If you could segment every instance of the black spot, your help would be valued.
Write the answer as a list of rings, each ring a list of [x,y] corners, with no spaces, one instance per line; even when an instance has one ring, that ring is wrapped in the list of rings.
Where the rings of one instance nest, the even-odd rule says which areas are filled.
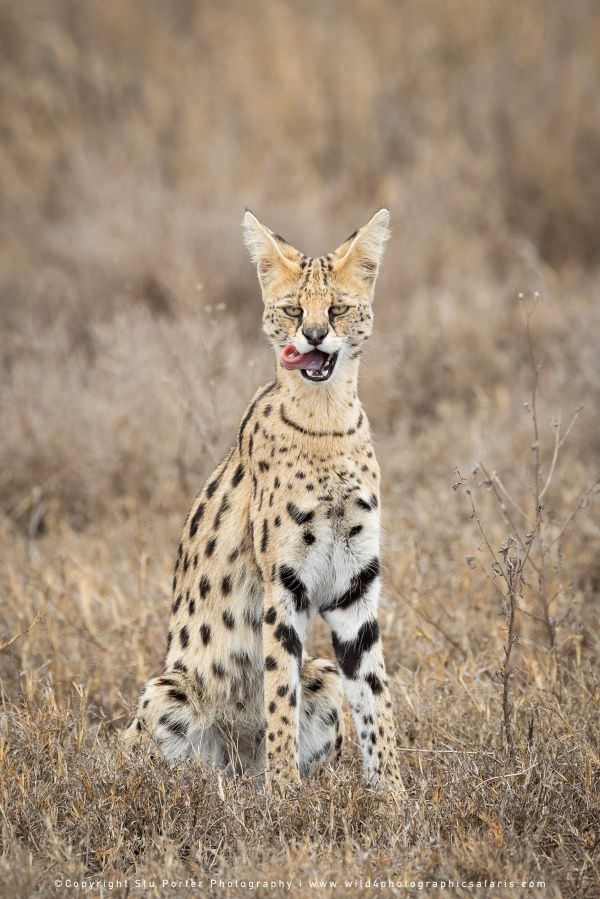
[[[276,527],[280,527],[281,523],[281,519],[279,515],[277,515],[274,520],[274,526]]]
[[[249,667],[251,664],[251,659],[248,653],[244,652],[235,652],[230,655],[235,664],[239,665],[241,667]]]
[[[219,508],[215,516],[214,521],[214,526],[215,530],[219,528],[223,517],[225,513],[229,508],[229,502],[227,493],[225,493],[222,498]]]
[[[188,699],[187,694],[180,690],[174,689],[168,690],[168,696],[174,700],[181,703],[187,703]]]
[[[197,508],[191,519],[190,523],[189,534],[191,540],[194,537],[197,531],[199,523],[202,518],[204,514],[205,508],[205,503],[200,503]]]
[[[244,466],[240,463],[237,467],[231,479],[231,487],[237,487],[243,478],[245,473]]]
[[[269,532],[267,519],[265,518],[263,521],[262,535],[261,540],[261,552],[265,553],[268,547],[269,539]]]
[[[295,477],[300,480],[302,480],[306,478],[306,474],[302,471],[298,471],[295,473]]]
[[[223,679],[226,673],[224,667],[221,663],[213,661],[211,665],[211,668],[216,678]]]
[[[172,720],[169,715],[165,714],[159,718],[158,724],[165,727],[177,736],[186,737],[188,726],[186,722]]]
[[[210,581],[207,575],[203,574],[200,580],[199,585],[199,589],[200,595],[203,599],[207,596],[210,591],[211,587]]]
[[[230,610],[225,610],[222,614],[222,619],[224,624],[227,629],[232,630],[235,628],[235,619],[233,615]]]
[[[205,550],[205,555],[208,559],[213,555],[217,542],[216,536],[214,537],[207,542]]]
[[[304,512],[297,507],[293,502],[287,502],[287,510],[290,516],[298,525],[303,525],[313,520],[314,515],[314,511],[310,511]]]
[[[348,590],[331,603],[321,609],[321,613],[337,609],[345,609],[362,599],[371,585],[379,575],[379,559],[375,557],[359,572],[353,576]]]
[[[281,697],[285,696],[289,689],[288,685],[282,685],[277,688],[277,695]]]
[[[276,610],[272,605],[267,611],[264,616],[264,621],[271,625],[275,623],[277,615]]]
[[[270,467],[269,463],[263,460],[260,460],[258,464],[259,469],[261,472],[265,472],[269,470],[271,468]]]
[[[353,526],[350,530],[347,537],[351,538],[355,537],[357,535],[363,530],[363,526],[359,524],[360,525]]]
[[[274,484],[273,485],[275,489],[279,489],[281,485],[281,482],[278,476],[276,476],[274,480]]]
[[[309,606],[309,601],[304,583],[300,580],[296,572],[288,566],[282,565],[279,570],[280,579],[284,587],[292,593],[294,600],[296,611],[306,611]]]
[[[142,730],[142,726],[140,721],[138,719],[136,723],[136,728],[138,732],[141,732]]]
[[[257,633],[261,633],[262,629],[262,616],[258,618],[254,617],[250,610],[246,609],[244,612],[244,620],[246,624],[250,627]]]
[[[302,654],[302,645],[298,634],[292,626],[280,623],[277,627],[274,633],[275,638],[279,641],[285,650],[291,655],[294,655],[300,662]]]
[[[183,626],[180,631],[179,636],[181,645],[184,650],[189,644],[189,632],[186,626]]]
[[[204,678],[200,672],[196,670],[195,675],[195,686],[197,693],[201,696],[204,694],[205,686]]]
[[[297,703],[297,692],[295,688],[291,694],[290,693],[289,703],[290,707],[296,707]]]
[[[277,707],[275,702],[273,700],[269,705],[269,711],[272,715],[275,712]]]
[[[313,533],[309,531],[305,531],[303,534],[303,538],[304,542],[308,545],[313,545],[316,539]]]
[[[317,692],[321,690],[323,686],[323,681],[321,678],[317,678],[306,685],[307,690],[311,692]]]
[[[363,624],[354,640],[348,642],[342,641],[333,633],[332,640],[336,657],[345,676],[349,678],[355,678],[359,668],[363,654],[375,644],[379,638],[379,628],[376,620],[372,619]]]
[[[220,478],[216,478],[207,485],[206,492],[207,496],[210,498],[213,496],[218,486]]]
[[[375,673],[370,673],[365,676],[365,680],[371,689],[372,693],[376,695],[381,694],[383,690],[383,686],[380,680]]]
[[[189,599],[188,606],[188,611],[190,616],[194,615],[195,609],[195,601],[193,597]]]
[[[179,594],[173,603],[171,611],[175,615],[180,607],[182,600],[182,594]]]
[[[172,679],[168,677],[162,677],[157,680],[157,684],[161,686],[177,686],[177,681]]]
[[[271,414],[272,410],[272,405],[268,404],[264,407],[263,412],[264,416],[267,417]]]
[[[238,559],[240,550],[237,548],[230,553],[228,557],[228,561],[231,563],[235,562]]]
[[[204,646],[208,645],[211,639],[211,629],[208,624],[204,623],[200,628],[200,635]]]
[[[187,673],[187,666],[179,659],[174,662],[173,666],[172,666],[174,670],[180,671],[183,673]]]
[[[269,655],[265,659],[265,666],[266,670],[271,671],[277,669],[277,662],[274,657]]]
[[[226,596],[230,594],[232,589],[231,580],[230,576],[225,576],[222,580],[222,593]]]
[[[187,553],[186,551],[184,558],[183,564],[184,574],[187,574],[187,572],[189,568],[189,558]]]

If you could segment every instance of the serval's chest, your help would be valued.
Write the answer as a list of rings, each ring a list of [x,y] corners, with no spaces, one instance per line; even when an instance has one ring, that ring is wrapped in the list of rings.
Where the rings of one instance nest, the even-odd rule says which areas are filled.
[[[367,434],[348,447],[348,441],[340,440],[339,451],[334,438],[305,440],[290,439],[287,434],[270,433],[268,429],[261,427],[255,430],[252,448],[253,496],[250,512],[258,555],[273,555],[275,566],[288,568],[303,585],[310,608],[314,612],[349,589],[356,571],[377,563],[379,542],[379,469]]]

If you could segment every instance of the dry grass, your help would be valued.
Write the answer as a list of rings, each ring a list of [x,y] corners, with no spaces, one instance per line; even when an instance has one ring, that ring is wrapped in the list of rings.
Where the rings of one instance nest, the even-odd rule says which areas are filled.
[[[484,888],[475,895],[590,897],[599,895],[599,529],[592,487],[598,475],[600,192],[600,12],[593,0],[447,4],[441,0],[334,3],[71,2],[56,0],[0,9],[2,107],[0,344],[0,590],[0,795],[4,896],[62,895],[55,878],[155,878],[148,895],[171,895],[162,878],[294,879],[296,895],[315,895],[310,878],[338,880],[335,896],[357,895],[343,880],[374,877],[415,880],[518,880],[515,889]],[[283,806],[257,794],[252,783],[220,783],[204,769],[126,764],[115,744],[138,685],[161,664],[172,557],[189,501],[230,440],[252,388],[268,375],[272,360],[260,338],[258,288],[242,247],[238,224],[245,204],[309,253],[327,250],[384,202],[392,209],[394,232],[379,285],[377,328],[363,372],[362,395],[373,425],[384,476],[386,594],[381,618],[409,791],[402,804],[386,803],[362,787],[355,748],[348,746],[342,770],[323,774]],[[530,402],[533,373],[521,311],[541,293],[531,329],[540,370],[537,407],[540,459],[538,494],[552,465],[557,415],[565,427],[580,403],[585,406],[561,452],[538,512]],[[394,886],[378,893],[436,895],[438,891]],[[329,654],[327,635],[318,629],[313,642]],[[520,887],[521,880],[545,880],[546,887]],[[245,895],[244,889],[214,889],[213,894]]]

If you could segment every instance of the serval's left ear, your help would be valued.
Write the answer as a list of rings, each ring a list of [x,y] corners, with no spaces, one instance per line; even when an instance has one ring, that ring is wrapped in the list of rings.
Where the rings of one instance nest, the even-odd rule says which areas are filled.
[[[335,273],[358,277],[367,286],[372,287],[376,280],[384,249],[385,242],[391,234],[388,227],[390,215],[387,209],[381,208],[371,219],[368,223],[348,237],[335,251],[333,255],[333,265]]]
[[[244,239],[252,260],[256,264],[258,277],[263,288],[268,286],[278,277],[289,277],[298,274],[302,254],[279,235],[273,232],[259,221],[250,210],[246,210],[243,221]]]

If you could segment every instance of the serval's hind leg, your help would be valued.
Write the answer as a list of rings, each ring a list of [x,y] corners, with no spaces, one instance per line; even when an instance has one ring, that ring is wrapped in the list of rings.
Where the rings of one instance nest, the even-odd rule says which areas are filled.
[[[122,736],[126,746],[141,745],[150,750],[163,755],[170,761],[193,759],[210,762],[218,766],[226,764],[224,748],[210,717],[202,707],[200,689],[189,675],[177,670],[167,670],[163,675],[153,678],[146,684],[140,697],[136,716]]]

